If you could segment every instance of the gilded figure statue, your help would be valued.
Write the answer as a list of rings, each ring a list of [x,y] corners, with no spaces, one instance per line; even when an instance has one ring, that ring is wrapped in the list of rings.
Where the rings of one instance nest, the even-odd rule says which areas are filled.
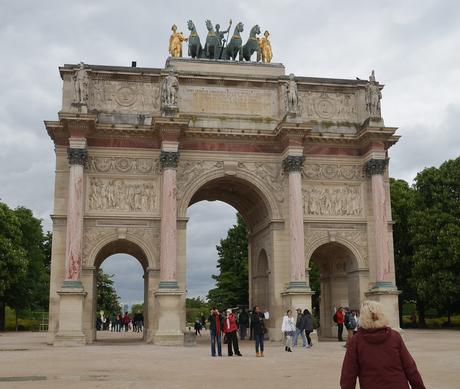
[[[172,58],[173,57],[182,57],[182,42],[189,40],[184,36],[182,32],[177,32],[177,26],[174,24],[171,29],[172,31],[169,42],[169,52]]]
[[[263,37],[259,40],[259,44],[260,46],[262,59],[263,63],[270,63],[272,59],[273,55],[271,45],[271,43],[268,38],[270,34],[267,30],[264,33],[264,37]]]

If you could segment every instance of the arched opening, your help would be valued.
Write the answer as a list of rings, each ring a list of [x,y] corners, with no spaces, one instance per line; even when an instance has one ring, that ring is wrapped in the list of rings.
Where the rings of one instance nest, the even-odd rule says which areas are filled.
[[[269,273],[268,258],[265,250],[263,248],[259,254],[257,260],[252,263],[251,279],[252,285],[252,300],[258,304],[263,307],[267,307],[270,305],[269,296]]]
[[[146,277],[148,266],[148,260],[142,248],[127,239],[118,239],[103,246],[99,251],[94,262],[93,291],[93,306],[92,311],[94,330],[94,340],[113,343],[120,343],[145,340],[149,326],[148,319],[148,277]],[[107,299],[107,285],[104,286],[104,282],[97,282],[101,274],[112,276],[113,286],[120,298],[118,311],[113,308],[114,304],[103,304],[104,299]],[[124,318],[127,311],[130,322]],[[100,305],[111,307],[104,310]]]
[[[337,307],[348,307],[351,309],[359,309],[360,303],[360,281],[358,272],[356,271],[358,267],[356,257],[350,249],[341,243],[333,242],[329,242],[318,247],[313,253],[310,259],[311,266],[319,270],[320,289],[319,304],[319,319],[320,325],[319,334],[323,337],[337,337],[337,327],[333,320],[333,316]]]
[[[270,311],[269,280],[269,258],[267,254],[272,244],[271,237],[267,227],[272,217],[272,210],[266,197],[255,184],[239,177],[229,175],[210,180],[197,189],[190,197],[188,212],[189,221],[187,228],[191,230],[187,235],[187,290],[193,290],[196,284],[194,279],[189,275],[200,273],[207,274],[209,286],[214,287],[214,282],[211,278],[211,274],[218,274],[219,269],[215,269],[217,254],[215,247],[219,240],[227,237],[227,231],[236,223],[236,213],[238,212],[244,220],[247,230],[247,254],[248,258],[247,295],[246,301],[239,301],[236,305],[247,308],[256,304],[265,310]],[[194,263],[198,262],[196,257],[191,256],[196,249],[194,245],[199,245],[206,240],[203,236],[205,229],[220,233],[217,239],[211,240],[201,249],[205,252],[211,252],[215,259],[210,259],[205,267],[199,262],[200,269],[196,269]],[[194,218],[201,218],[200,224],[206,227],[194,232]],[[216,206],[223,210],[221,214],[211,211]],[[204,221],[196,212],[209,215]]]

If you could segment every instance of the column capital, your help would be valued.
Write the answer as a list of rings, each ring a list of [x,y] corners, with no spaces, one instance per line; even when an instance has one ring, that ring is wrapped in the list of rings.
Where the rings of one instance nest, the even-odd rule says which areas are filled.
[[[162,150],[160,154],[160,159],[161,167],[164,168],[177,168],[178,163],[179,159],[179,152],[171,151],[164,151]]]
[[[302,169],[305,158],[303,155],[299,156],[291,156],[291,155],[286,157],[283,161],[283,169],[288,172],[301,171]]]
[[[364,164],[364,171],[367,175],[371,176],[374,175],[383,174],[388,164],[388,158],[384,159],[372,159],[368,161]]]
[[[75,148],[69,147],[67,150],[68,158],[70,166],[71,165],[81,165],[85,166],[87,162],[88,158],[88,152],[86,148]]]

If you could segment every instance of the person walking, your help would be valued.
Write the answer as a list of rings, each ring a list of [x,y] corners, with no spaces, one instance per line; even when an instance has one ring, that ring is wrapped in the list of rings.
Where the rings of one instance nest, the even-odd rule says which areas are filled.
[[[256,357],[264,357],[264,336],[266,332],[264,315],[261,311],[257,305],[253,308],[253,312],[251,316],[251,325],[253,329],[253,335],[255,342]]]
[[[216,307],[212,307],[210,317],[209,315],[208,321],[210,324],[209,328],[210,332],[211,346],[211,354],[214,358],[216,355],[216,344],[217,346],[217,352],[218,356],[222,357],[222,347],[221,340],[222,326],[223,328],[222,321],[222,316],[219,311]]]
[[[306,309],[303,311],[303,315],[305,320],[305,330],[306,336],[308,343],[308,348],[311,348],[313,344],[311,340],[310,335],[313,331],[313,318],[311,314],[308,309]]]
[[[353,314],[347,306],[345,309],[344,324],[347,331],[347,338],[345,348],[349,343],[354,334],[353,331],[356,327],[356,321],[353,315]]]
[[[195,336],[196,335],[200,335],[201,337],[201,333],[202,325],[200,319],[197,318],[194,323]]]
[[[286,314],[283,318],[281,330],[283,333],[285,337],[285,351],[290,352],[292,352],[291,345],[292,347],[292,340],[294,335],[296,331],[296,325],[294,317],[292,315],[292,310],[288,309]]]
[[[296,326],[293,343],[293,346],[296,348],[299,335],[302,337],[302,346],[305,347],[307,346],[307,340],[305,334],[305,324],[306,320],[300,308],[297,308],[296,311],[297,313]]]
[[[412,389],[426,389],[415,362],[407,349],[401,336],[398,332],[388,327],[388,321],[384,313],[382,304],[374,301],[364,301],[360,311],[360,326],[356,335],[351,338],[343,361],[340,382],[341,389],[355,389],[357,377],[361,389],[409,389],[409,384]]]
[[[237,320],[231,309],[227,309],[227,315],[224,322],[223,330],[227,339],[228,353],[229,357],[233,356],[233,353],[238,356],[242,356],[239,349],[237,333],[238,329]]]
[[[202,329],[206,330],[206,318],[204,314],[202,312],[201,315],[201,319],[200,319],[201,321]]]
[[[240,338],[241,340],[245,340],[247,333],[247,329],[249,325],[249,316],[244,307],[242,310],[240,314],[238,319],[240,334]]]
[[[123,323],[125,331],[126,332],[128,332],[129,326],[131,320],[128,314],[128,312],[125,312],[125,314],[123,318]]]
[[[344,315],[343,308],[341,307],[339,307],[335,313],[334,318],[334,320],[338,327],[338,340],[339,342],[343,342],[343,333],[344,319]]]
[[[118,313],[116,317],[116,328],[117,326],[116,332],[121,332],[123,324],[123,318],[121,313]]]

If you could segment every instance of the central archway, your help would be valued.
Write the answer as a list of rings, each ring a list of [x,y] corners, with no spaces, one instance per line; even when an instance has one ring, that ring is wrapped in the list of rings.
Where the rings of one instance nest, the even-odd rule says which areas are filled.
[[[245,221],[248,231],[248,240],[249,300],[242,305],[252,306],[257,304],[270,313],[277,309],[274,298],[269,297],[276,292],[269,289],[271,272],[273,265],[273,235],[270,226],[274,214],[278,214],[278,209],[273,209],[271,195],[267,196],[267,192],[253,181],[234,175],[226,175],[218,177],[210,177],[199,185],[195,185],[194,192],[185,196],[188,206],[204,201],[221,201],[231,206],[239,212]],[[182,271],[186,272],[186,252],[183,256],[179,255],[178,262]],[[178,236],[181,247],[185,252],[185,231],[182,235],[179,229]],[[267,325],[270,329],[275,329],[275,323],[268,320]],[[187,279],[184,274],[183,280]]]

